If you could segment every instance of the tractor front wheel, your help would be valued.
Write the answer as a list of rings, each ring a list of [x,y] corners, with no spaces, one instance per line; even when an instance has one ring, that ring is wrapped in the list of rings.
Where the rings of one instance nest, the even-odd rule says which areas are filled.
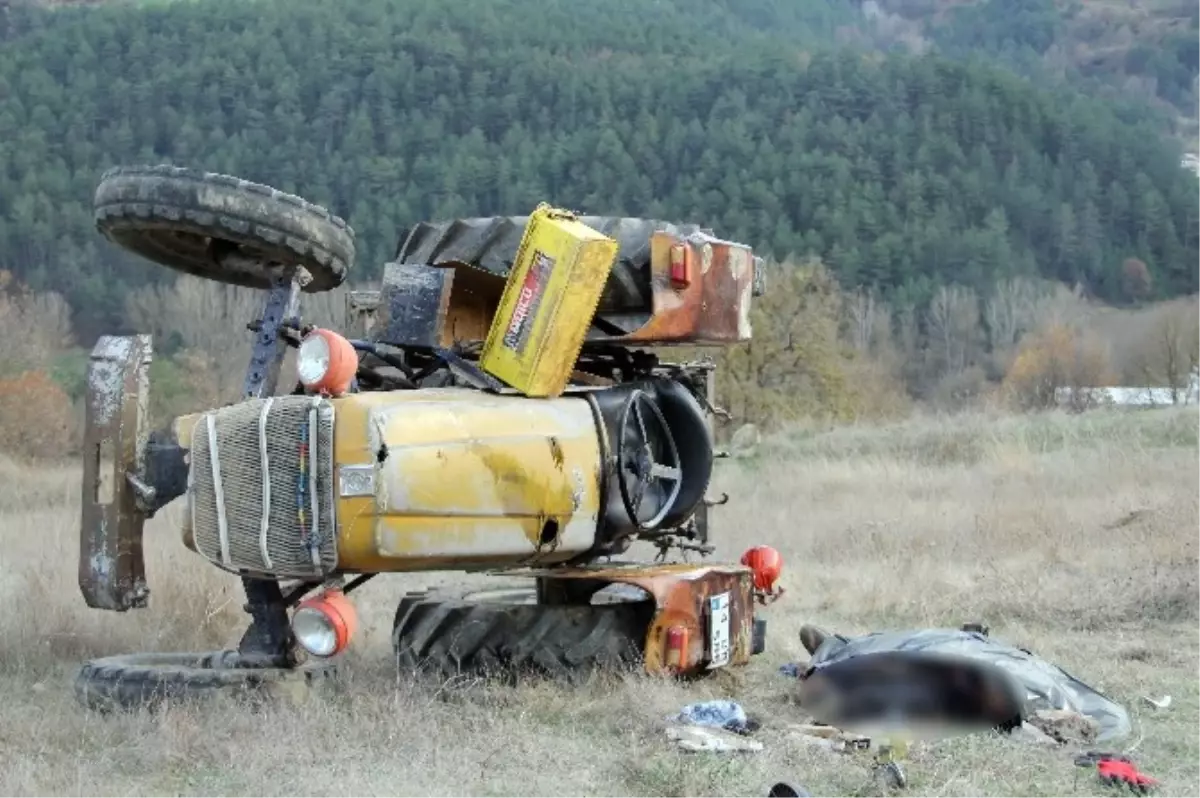
[[[540,675],[563,681],[576,681],[600,670],[630,670],[642,662],[645,638],[656,608],[652,598],[601,604],[537,604],[533,588],[470,594],[437,592],[410,594],[401,600],[395,618],[392,641],[400,670],[433,673],[445,678],[461,675],[502,678],[511,681],[523,675]]]
[[[350,225],[324,208],[268,186],[229,176],[167,165],[117,167],[103,173],[94,198],[95,225],[104,236],[132,253],[175,270],[229,284],[268,290],[288,266],[303,266],[311,279],[303,288],[308,294],[331,290],[344,283],[355,256],[355,234]]]
[[[84,663],[75,680],[75,696],[86,707],[97,710],[132,709],[155,706],[167,701],[208,698],[220,694],[235,697],[293,698],[333,675],[336,665],[333,661],[315,662],[294,668],[258,667],[244,663],[235,650],[197,653],[146,653],[106,657]]]

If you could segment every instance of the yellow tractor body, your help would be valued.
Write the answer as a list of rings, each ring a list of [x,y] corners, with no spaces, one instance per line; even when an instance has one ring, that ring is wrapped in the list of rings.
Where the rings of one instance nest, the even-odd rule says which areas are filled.
[[[534,399],[451,387],[353,395],[315,401],[301,396],[254,400],[198,416],[191,435],[193,482],[189,495],[190,545],[216,565],[235,572],[254,572],[300,578],[321,578],[334,571],[365,573],[440,570],[487,570],[515,566],[554,565],[579,556],[594,546],[600,505],[601,444],[591,407],[583,398]],[[312,512],[312,491],[298,491],[303,450],[316,474],[317,512]],[[308,426],[314,410],[328,425],[329,450],[321,450],[321,425]],[[273,430],[264,455],[256,439],[263,418]],[[300,543],[306,534],[317,537],[317,562]],[[249,442],[252,451],[223,454],[230,442]],[[317,429],[317,435],[286,432],[283,427]],[[260,524],[265,512],[272,523]]]
[[[532,215],[420,225],[405,237],[374,298],[351,293],[348,325],[364,330],[356,338],[301,323],[298,302],[303,291],[326,290],[343,280],[354,253],[352,230],[324,209],[228,178],[172,167],[130,167],[108,172],[96,193],[97,226],[114,242],[164,265],[220,281],[268,288],[241,400],[149,428],[150,336],[106,336],[95,346],[89,367],[78,585],[90,607],[119,611],[145,607],[150,599],[141,546],[144,521],[175,498],[186,498],[184,544],[209,562],[242,578],[252,622],[236,652],[190,657],[197,684],[210,683],[213,668],[294,669],[341,654],[358,626],[348,594],[374,575],[399,572],[486,571],[534,580],[526,599],[456,598],[418,592],[401,597],[392,629],[398,663],[452,671],[527,666],[558,675],[637,659],[646,671],[688,674],[744,663],[763,648],[764,623],[753,611],[774,579],[747,565],[648,564],[613,560],[640,540],[668,551],[711,553],[707,522],[714,452],[712,362],[669,364],[634,346],[683,344],[721,347],[750,340],[749,298],[761,292],[761,263],[748,248],[692,226],[642,220],[583,217],[541,205]],[[124,702],[133,700],[114,666],[84,668],[78,690]],[[298,385],[280,396],[277,379],[288,347],[297,349]],[[192,683],[174,667],[162,683]]]

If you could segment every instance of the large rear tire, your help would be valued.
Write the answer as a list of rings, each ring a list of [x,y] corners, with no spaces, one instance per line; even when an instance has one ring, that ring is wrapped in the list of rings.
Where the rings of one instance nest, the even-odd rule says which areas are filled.
[[[354,231],[347,223],[324,208],[270,187],[229,176],[166,165],[117,167],[104,172],[94,196],[95,227],[114,243],[146,259],[182,272],[230,284],[267,289],[284,267],[300,266],[312,277],[303,289],[311,294],[330,290],[344,282],[355,257]]]
[[[219,694],[235,697],[295,697],[334,674],[337,664],[332,661],[309,664],[292,669],[241,666],[237,651],[216,651],[196,653],[145,653],[106,657],[86,662],[77,675],[74,686],[77,699],[87,708],[99,710],[151,708],[167,701],[209,698]]]
[[[528,218],[524,216],[467,218],[438,222],[424,222],[414,226],[400,244],[394,259],[400,263],[438,265],[450,263],[461,263],[506,277],[511,270]],[[700,226],[637,218],[584,216],[579,221],[618,242],[618,253],[598,306],[600,313],[641,313],[652,311],[650,275],[650,238],[654,232],[665,231],[685,236],[701,230]]]
[[[435,674],[443,678],[464,675],[501,678],[512,682],[524,675],[540,675],[563,681],[577,681],[601,670],[620,671],[633,669],[642,661],[645,638],[655,610],[653,600],[584,605],[544,605],[532,603],[531,591],[517,590],[478,595],[443,592],[410,594],[402,599],[396,613],[392,641],[400,670]]]

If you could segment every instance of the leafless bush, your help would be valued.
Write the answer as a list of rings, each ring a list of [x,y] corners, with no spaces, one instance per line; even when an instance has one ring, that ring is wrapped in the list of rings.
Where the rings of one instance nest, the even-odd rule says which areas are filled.
[[[1022,277],[1017,277],[998,282],[984,305],[984,317],[988,328],[990,343],[994,350],[1005,351],[1016,345],[1021,335],[1035,328],[1039,320],[1038,316],[1045,296],[1053,291],[1053,286],[1043,281]]]
[[[1168,387],[1178,392],[1186,389],[1190,376],[1200,364],[1200,297],[1190,296],[1131,310],[1111,310],[1096,316],[1088,325],[1107,341],[1113,352],[1113,364],[1123,384]]]
[[[928,310],[927,317],[931,340],[936,348],[942,363],[943,373],[955,373],[963,370],[967,365],[968,355],[976,343],[980,330],[978,297],[973,290],[957,285],[941,286],[935,293]]]
[[[5,273],[0,272],[0,339],[5,342],[0,354],[0,363],[6,372],[44,368],[47,362],[72,344],[71,310],[64,298],[56,293],[33,293],[13,284]]]

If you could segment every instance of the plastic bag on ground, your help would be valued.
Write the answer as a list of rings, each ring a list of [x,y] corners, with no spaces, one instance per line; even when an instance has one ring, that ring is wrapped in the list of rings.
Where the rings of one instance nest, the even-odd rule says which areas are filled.
[[[725,700],[713,700],[686,705],[673,720],[683,723],[742,732],[750,728],[751,724],[743,708],[736,702]]]

